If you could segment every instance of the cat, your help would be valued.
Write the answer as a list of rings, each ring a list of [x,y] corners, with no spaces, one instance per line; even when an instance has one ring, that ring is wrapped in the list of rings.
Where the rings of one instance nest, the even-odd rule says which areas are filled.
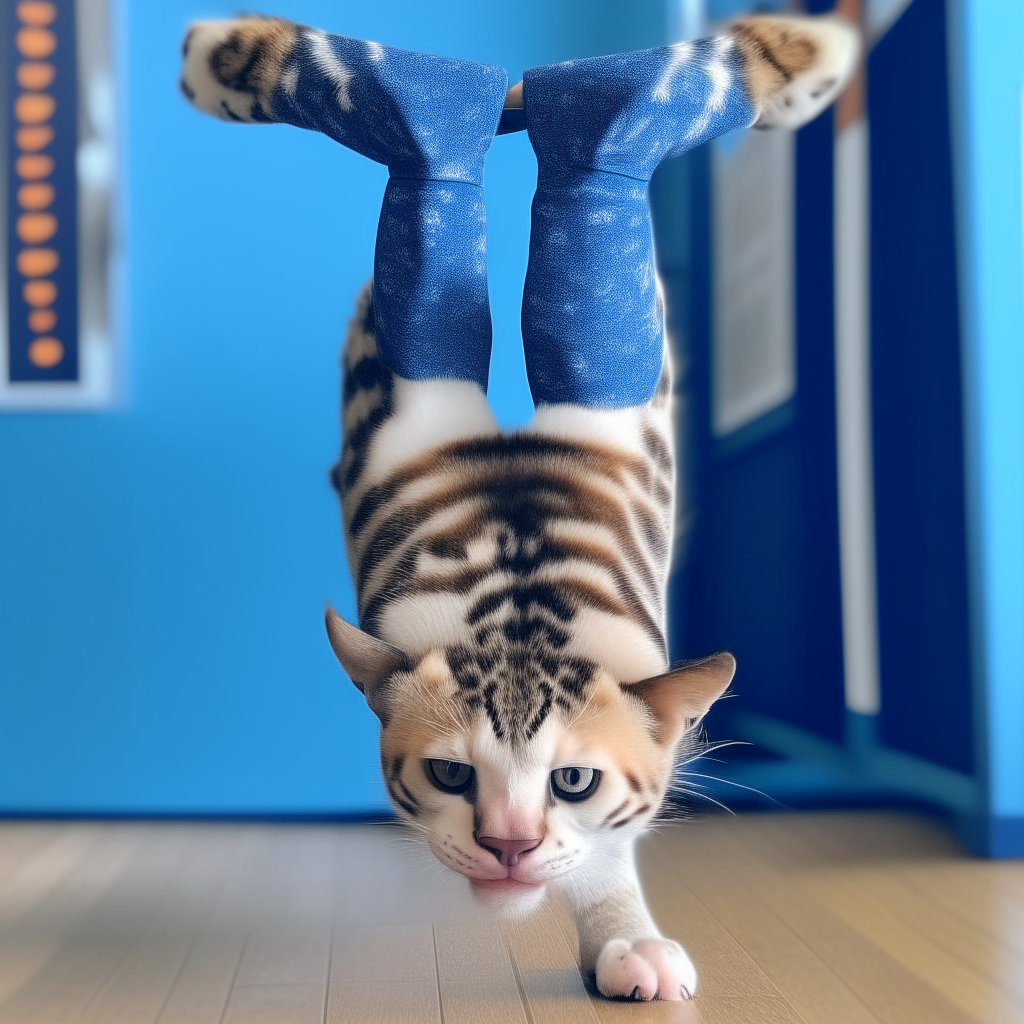
[[[357,593],[360,627],[326,611],[327,636],[339,661],[379,719],[382,775],[397,814],[416,829],[441,863],[468,878],[475,894],[509,909],[530,909],[555,886],[564,893],[577,926],[581,967],[603,995],[647,1000],[691,998],[696,991],[696,968],[678,942],[662,936],[646,906],[634,862],[634,844],[658,813],[706,712],[731,683],[737,664],[727,651],[670,668],[664,626],[675,482],[671,373],[649,247],[645,181],[659,160],[739,125],[796,128],[832,103],[852,73],[859,48],[855,31],[837,19],[755,16],[738,20],[714,40],[544,68],[525,78],[525,116],[540,167],[524,313],[524,340],[537,413],[526,428],[502,433],[485,399],[489,317],[479,254],[483,156],[497,127],[507,83],[499,69],[410,54],[262,17],[195,24],[186,36],[182,90],[197,107],[228,121],[283,121],[317,129],[389,166],[392,175],[382,214],[373,286],[362,294],[343,351],[343,450],[331,477],[341,499],[347,552]],[[438,237],[463,267],[457,294],[439,264],[429,213],[440,202],[465,204],[465,225]],[[671,107],[675,134],[647,159],[643,130]],[[607,272],[612,299],[630,312],[611,332],[592,275]],[[616,262],[601,263],[602,225],[622,211]],[[583,158],[578,124],[603,117]],[[475,90],[483,97],[469,116],[450,96]],[[436,144],[441,123],[463,139],[442,152]],[[572,96],[583,96],[578,114],[555,123]],[[608,114],[593,113],[595,95],[608,96]],[[630,146],[639,170],[621,163]],[[438,102],[452,109],[429,120]]]

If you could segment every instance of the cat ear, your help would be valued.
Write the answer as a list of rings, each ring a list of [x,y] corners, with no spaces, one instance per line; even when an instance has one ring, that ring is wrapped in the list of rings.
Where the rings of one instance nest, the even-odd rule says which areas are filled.
[[[624,685],[625,690],[644,701],[653,712],[657,720],[657,738],[660,743],[674,745],[682,736],[691,721],[702,718],[730,684],[736,669],[736,661],[731,653],[722,652],[654,677],[634,683]]]
[[[343,668],[356,686],[366,697],[371,710],[381,718],[379,687],[395,671],[408,667],[408,659],[399,649],[353,626],[328,607],[325,614],[325,623],[331,647]]]

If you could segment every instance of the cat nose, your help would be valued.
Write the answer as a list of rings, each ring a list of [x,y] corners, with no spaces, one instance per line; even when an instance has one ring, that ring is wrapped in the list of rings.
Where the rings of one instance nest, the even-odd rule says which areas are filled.
[[[477,837],[477,844],[493,853],[502,865],[508,867],[514,866],[520,858],[540,845],[543,839],[505,840],[487,836]]]

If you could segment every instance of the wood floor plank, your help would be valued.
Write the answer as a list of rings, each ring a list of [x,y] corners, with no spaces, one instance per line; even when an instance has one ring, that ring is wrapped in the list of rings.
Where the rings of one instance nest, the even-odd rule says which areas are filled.
[[[698,1009],[703,1009],[702,1018],[708,1024],[787,1024],[800,1018],[794,1016],[794,1011],[790,1003],[780,996],[775,997],[763,997],[758,1003],[747,997],[736,999],[726,997],[717,999],[710,1003],[697,1001]]]
[[[729,848],[724,846],[717,830],[696,822],[666,833],[655,847],[655,854],[670,861],[679,884],[685,884],[746,951],[806,1024],[878,1024],[878,1020],[851,989],[839,979],[819,956],[774,913],[759,900],[756,887],[749,884],[741,862],[729,856]]]
[[[232,844],[223,841],[211,843],[203,830],[176,827],[171,834],[164,832],[163,842],[172,835],[181,843],[172,878],[154,905],[150,920],[141,919],[130,940],[127,952],[83,1016],[83,1024],[152,1024],[164,1008],[183,967],[197,933],[205,926],[231,860]],[[157,838],[165,827],[159,826],[152,831]],[[140,907],[133,904],[132,915],[140,915]]]
[[[115,828],[108,831],[105,843],[117,866],[112,878],[86,912],[76,919],[55,951],[45,964],[0,1007],[0,1023],[5,1024],[31,1024],[35,1022],[75,1020],[85,1013],[117,969],[142,925],[149,919],[179,865],[183,847],[180,835],[172,842],[148,841],[138,842],[140,830]],[[74,891],[77,871],[67,878],[68,890]],[[118,861],[116,854],[128,855],[127,863]]]
[[[246,933],[218,931],[201,935],[193,943],[157,1018],[158,1024],[220,1024],[224,1013],[246,942]]]
[[[26,984],[47,962],[60,946],[60,939],[56,938],[16,937],[8,936],[5,941],[0,939],[0,1007],[14,993]]]
[[[559,903],[554,903],[527,918],[503,922],[503,930],[523,998],[529,1010],[532,1024],[599,1024],[599,1020],[581,976],[574,946],[570,946],[565,930],[572,927]]]
[[[324,1017],[324,993],[321,986],[309,984],[238,985],[232,989],[223,1019],[223,1024],[322,1024]]]
[[[0,1007],[0,1024],[55,1024],[78,1019],[125,955],[125,943],[122,939],[104,940],[96,937],[85,939],[80,937],[70,941],[65,941],[40,970]]]
[[[101,992],[90,1002],[88,1010],[81,1016],[82,1024],[152,1024],[159,1016],[187,955],[189,943],[185,938],[155,938],[147,937],[132,945],[118,964]]]
[[[417,983],[401,982],[379,982],[357,981],[347,985],[341,998],[332,998],[326,1017],[327,1024],[434,1024],[441,1021],[436,985],[431,990]]]
[[[722,832],[723,844],[731,845],[734,855],[741,859],[747,879],[757,886],[758,898],[796,933],[862,1001],[883,1024],[968,1024],[972,1018],[902,966],[848,924],[820,904],[799,885],[772,865],[784,860],[779,847],[790,849],[796,840],[786,832],[786,821],[772,822],[767,816],[758,823],[756,853],[736,833]]]
[[[63,833],[75,827],[65,823],[49,822],[0,822],[0,893],[4,890],[11,878],[36,856],[60,838]]]
[[[997,880],[1000,890],[1011,904],[1019,911],[1024,911],[1024,864],[1020,859],[1013,861],[1005,861],[992,864],[993,873]]]
[[[860,897],[868,898],[874,906],[880,906],[899,918],[900,922],[940,948],[946,956],[996,985],[1020,1007],[1024,1007],[1024,956],[977,927],[973,923],[926,897],[897,874],[886,868],[869,868],[847,873],[849,883]]]
[[[503,936],[497,924],[450,924],[434,926],[434,939],[442,1014],[445,1024],[528,1024],[527,1013]]]
[[[69,935],[114,885],[130,863],[144,839],[137,829],[127,833],[98,832],[80,858],[66,849],[58,857],[59,866],[50,863],[59,877],[51,884],[42,884],[14,910],[9,903],[10,914],[0,927],[0,1020],[4,1019],[12,1001],[18,998],[21,990],[33,984],[39,973],[49,968],[51,960],[65,944]],[[56,977],[62,976],[58,965],[53,972]],[[12,1015],[15,1020],[21,1011],[15,1009]]]
[[[355,826],[334,854],[337,874],[335,920],[340,923],[355,925],[399,924],[455,921],[481,916],[465,879],[439,864],[424,842],[408,830],[396,825]]]
[[[97,830],[85,827],[68,827],[61,830],[46,844],[24,860],[0,889],[0,927],[9,928],[50,892],[79,865],[87,854],[95,845],[99,837]]]
[[[963,858],[964,851],[948,830],[932,818],[889,811],[859,811],[811,814],[793,814],[784,816],[787,829],[802,844],[807,856],[825,860],[831,865],[854,864],[865,866],[872,863],[904,861],[925,862]]]
[[[624,1000],[609,1000],[598,997],[594,999],[594,1010],[602,1024],[705,1024],[715,1018],[701,1015],[701,1006],[705,1003],[700,996],[693,1000],[673,1002],[636,1002]],[[737,1011],[741,1014],[753,1012],[753,1008],[743,999]],[[734,1024],[739,1017],[727,1017]]]
[[[640,871],[653,913],[663,933],[681,942],[697,966],[699,1008],[702,1018],[711,1024],[724,1020],[717,1007],[728,1002],[731,1013],[743,1016],[754,1013],[757,1007],[771,1007],[775,1019],[792,1024],[799,1024],[801,1018],[789,1005],[772,982],[736,940],[690,890],[679,885],[678,870],[671,856],[663,857],[655,853],[650,843],[640,850]]]
[[[329,925],[296,925],[288,921],[279,928],[261,928],[251,933],[229,996],[223,1024],[322,1024],[326,1012],[329,963],[331,959],[332,930]],[[295,870],[291,863],[282,879],[281,898],[286,902],[290,890],[288,874]]]
[[[260,929],[251,934],[235,981],[235,985],[268,984],[303,984],[326,985],[331,943],[331,928],[322,926],[286,927],[275,929]]]
[[[965,861],[923,865],[897,865],[892,872],[927,898],[987,934],[1017,956],[1024,956],[1024,912],[1014,905],[1005,892],[999,875],[990,869],[997,866],[981,862]]]
[[[982,1024],[996,1020],[1014,1024],[1024,1024],[1024,1010],[986,976],[977,972],[901,919],[888,907],[877,901],[861,887],[844,878],[836,878],[823,874],[803,880],[803,886],[822,906],[826,907],[884,952],[893,960]]]
[[[703,822],[650,837],[641,847],[640,868],[655,917],[693,956],[701,976],[697,999],[688,1003],[638,1004],[605,1000],[588,992],[576,966],[575,931],[557,903],[529,919],[497,925],[472,904],[464,879],[444,870],[394,828],[237,825],[0,825],[0,1024],[264,1024],[445,1024],[509,1022],[516,1024],[744,1024],[1024,1024],[1024,866],[971,861],[933,821],[886,812],[756,816]]]
[[[247,931],[279,923],[278,912],[282,904],[281,858],[275,846],[278,831],[258,826],[245,825],[234,828],[235,845],[230,870],[217,896],[209,924],[210,930]]]
[[[336,925],[332,950],[326,1020],[331,1024],[442,1024],[433,931],[429,924],[362,926]]]
[[[85,847],[80,847],[81,859],[65,847],[44,871],[36,864],[27,881],[27,892],[18,894],[14,902],[7,904],[8,915],[0,924],[0,1007],[31,980],[47,963],[60,947],[68,931],[114,883],[134,854],[134,846],[142,840],[136,835],[133,843],[108,835],[100,842],[96,832]],[[72,829],[63,827],[60,831],[60,843]],[[45,851],[44,859],[54,851],[52,846]]]

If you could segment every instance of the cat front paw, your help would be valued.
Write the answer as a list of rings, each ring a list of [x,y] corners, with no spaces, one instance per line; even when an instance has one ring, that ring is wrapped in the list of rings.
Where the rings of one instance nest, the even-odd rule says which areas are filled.
[[[696,990],[696,971],[692,962],[678,942],[662,938],[647,938],[633,942],[623,939],[612,939],[605,944],[597,960],[596,971],[597,988],[605,997],[622,997],[643,1000],[677,1000],[692,999]]]

